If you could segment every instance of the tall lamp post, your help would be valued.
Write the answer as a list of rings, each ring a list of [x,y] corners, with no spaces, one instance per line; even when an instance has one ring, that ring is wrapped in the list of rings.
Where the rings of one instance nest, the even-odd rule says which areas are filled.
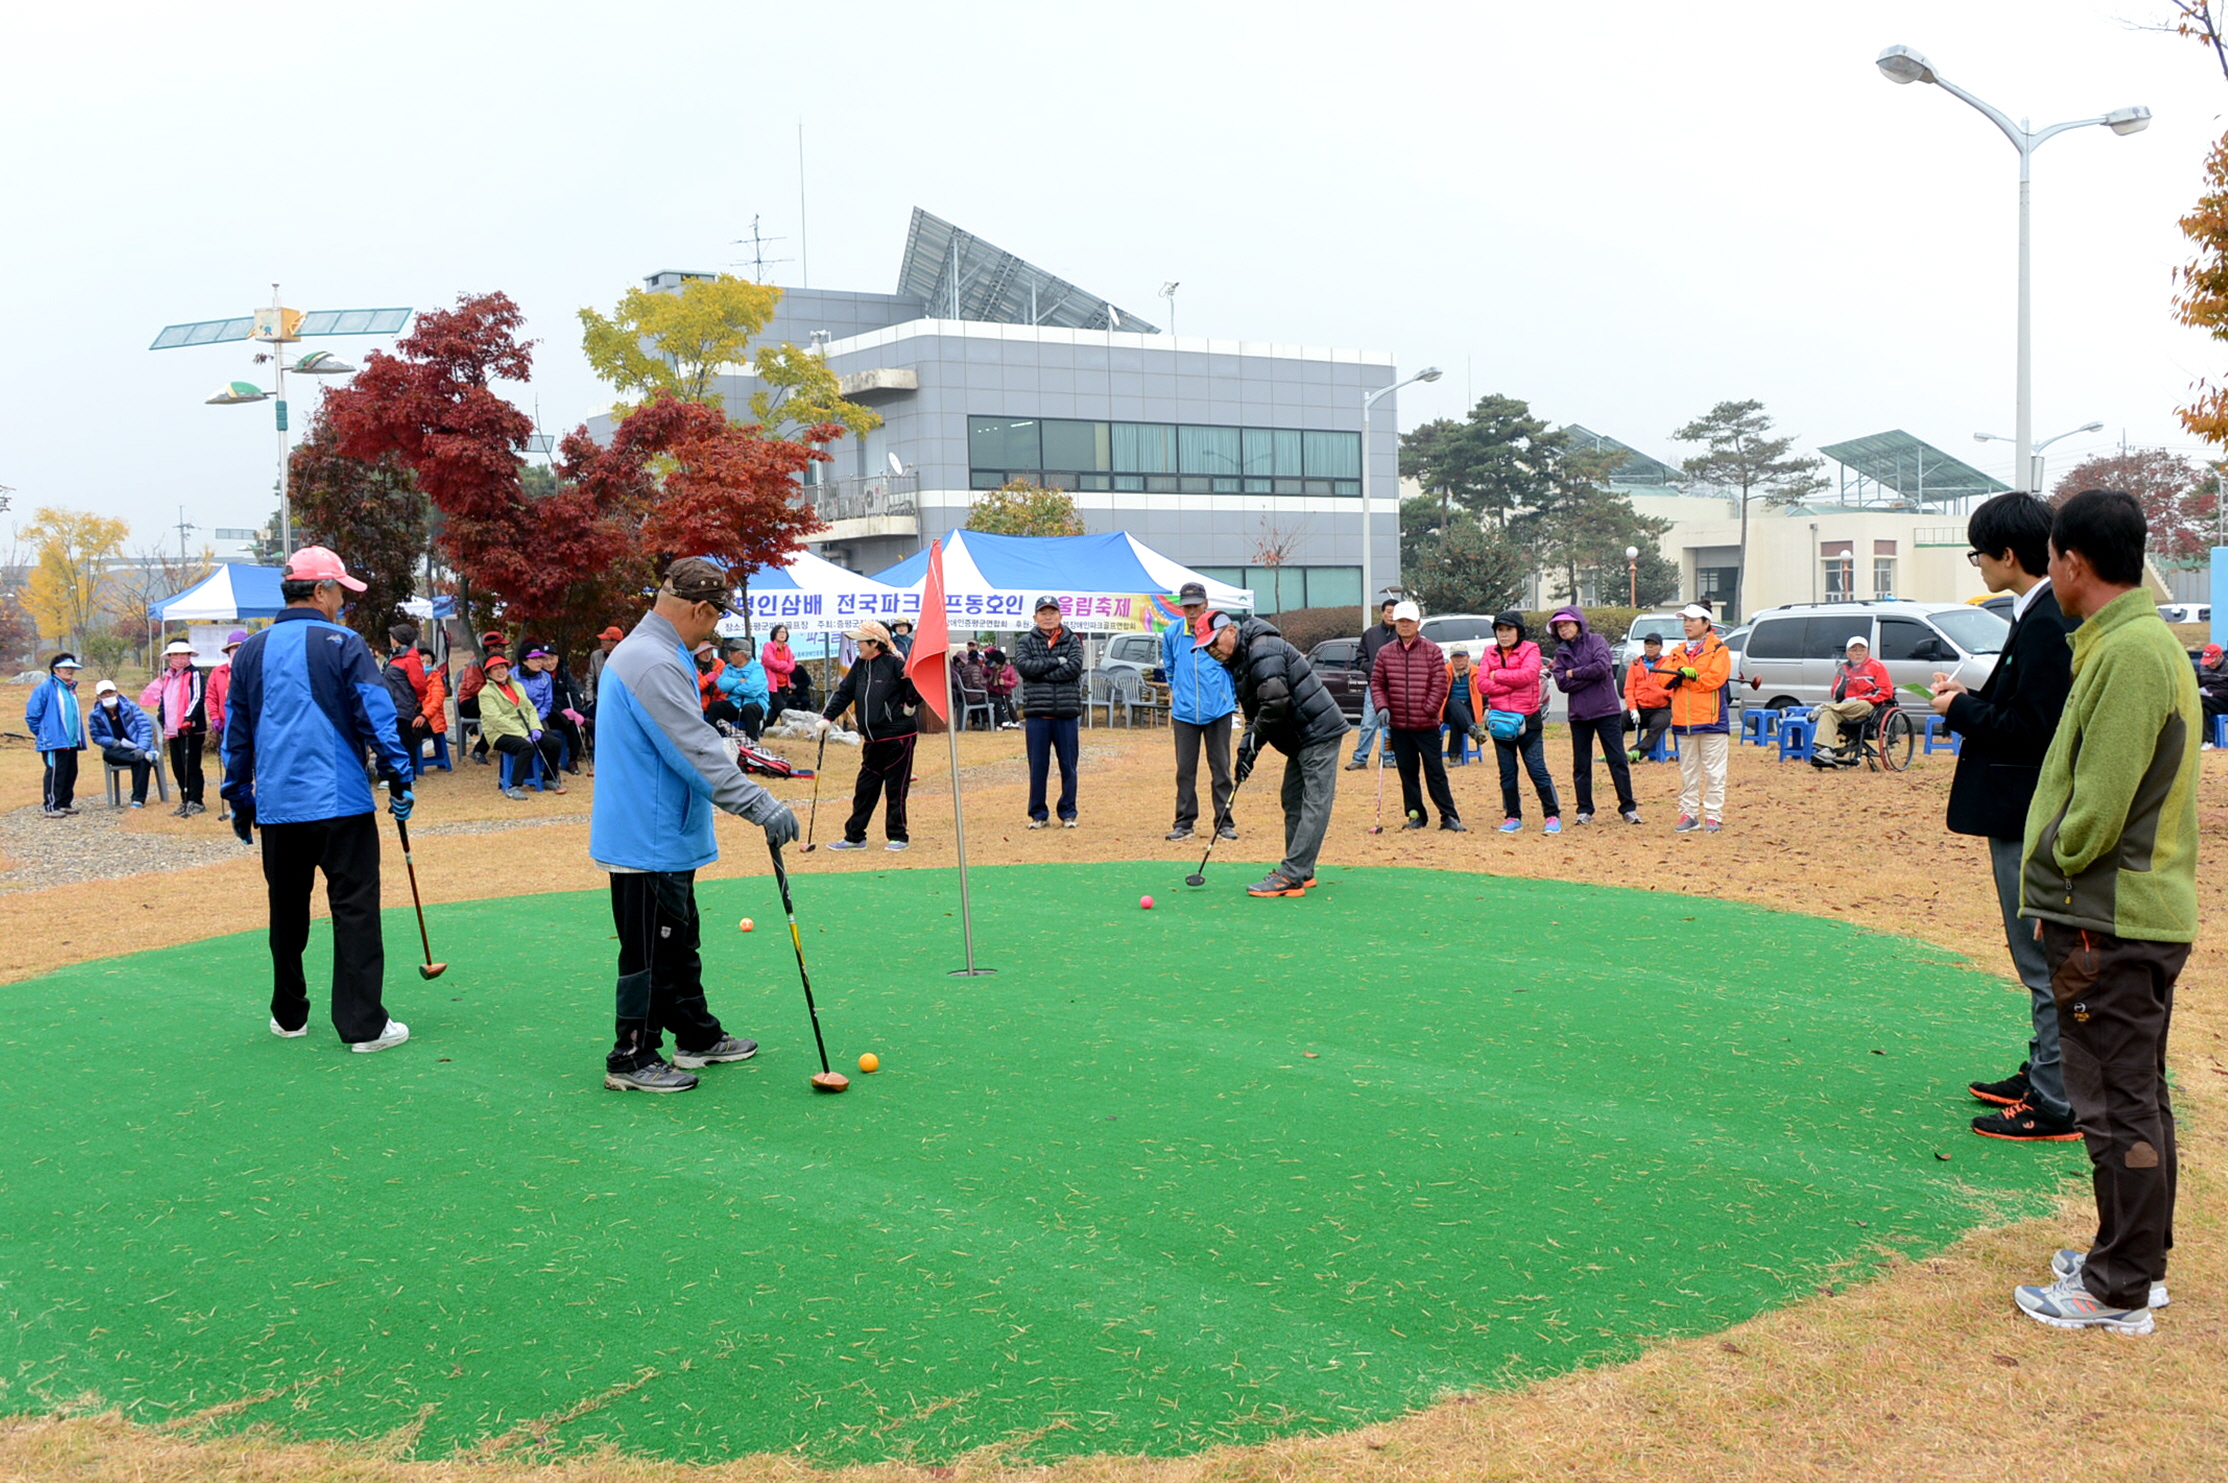
[[[272,304],[246,316],[165,326],[149,349],[182,348],[249,339],[273,347],[256,359],[271,359],[276,375],[276,389],[268,392],[248,381],[231,381],[205,401],[209,405],[237,405],[274,399],[279,462],[280,543],[282,561],[293,549],[288,481],[289,425],[284,379],[290,369],[297,374],[318,375],[348,374],[357,369],[328,352],[307,353],[289,366],[280,347],[294,344],[306,336],[349,335],[393,336],[406,325],[413,311],[409,307],[307,312],[284,307],[274,282]]]
[[[1628,564],[1628,605],[1637,608],[1637,559],[1639,552],[1637,546],[1628,546],[1625,551]]]
[[[2061,132],[2099,124],[2122,136],[2142,132],[2151,122],[2152,112],[2144,106],[2123,107],[2097,117],[2061,122],[2035,131],[2023,120],[2015,124],[2005,113],[1941,77],[1924,55],[1898,44],[1885,49],[1876,60],[1880,71],[1899,86],[1919,81],[1935,85],[1976,109],[1994,123],[2020,153],[2017,271],[2017,332],[2015,410],[2015,469],[2023,480],[2033,475],[2031,371],[2030,175],[2032,155],[2043,143]]]
[[[2093,421],[2034,443],[2028,479],[2034,494],[2041,497],[2044,492],[2043,471],[2044,467],[2043,450],[2065,437],[2102,430],[2102,421]],[[2003,441],[2014,441],[2002,435],[1975,432],[1973,436],[1976,442]]]
[[[1412,383],[1437,381],[1444,374],[1439,367],[1428,367],[1414,376],[1362,395],[1360,490],[1362,504],[1361,557],[1362,592],[1361,597],[1362,627],[1365,632],[1374,621],[1371,540],[1373,528],[1370,479],[1370,438],[1372,410],[1377,401]]]

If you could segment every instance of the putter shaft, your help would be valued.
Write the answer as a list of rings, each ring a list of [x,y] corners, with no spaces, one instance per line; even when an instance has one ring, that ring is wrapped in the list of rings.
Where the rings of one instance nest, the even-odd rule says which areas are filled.
[[[793,903],[779,844],[768,844],[787,920],[823,1074],[829,1074],[830,1068],[801,944],[801,937],[794,913]]]

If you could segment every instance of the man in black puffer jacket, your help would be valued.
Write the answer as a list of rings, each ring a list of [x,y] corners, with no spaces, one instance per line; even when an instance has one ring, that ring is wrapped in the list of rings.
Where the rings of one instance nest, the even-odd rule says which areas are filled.
[[[1034,611],[1035,627],[1019,635],[1012,662],[1021,677],[1020,700],[1023,709],[1030,780],[1028,807],[1030,829],[1046,828],[1049,821],[1046,794],[1050,761],[1056,751],[1063,783],[1056,810],[1064,827],[1077,828],[1077,764],[1080,720],[1083,710],[1083,647],[1080,635],[1066,628],[1057,601],[1050,595],[1038,597]]]
[[[885,798],[886,851],[903,851],[909,847],[908,800],[920,698],[895,651],[894,639],[881,623],[869,620],[844,635],[859,645],[859,655],[824,709],[817,729],[824,734],[847,708],[854,709],[862,745],[853,806],[841,840],[830,841],[830,850],[866,849],[866,832],[878,799]]]
[[[1235,620],[1219,612],[1210,617],[1209,652],[1234,673],[1240,708],[1248,723],[1234,770],[1237,783],[1243,785],[1263,743],[1287,754],[1281,796],[1286,822],[1286,856],[1279,866],[1247,891],[1254,896],[1302,896],[1315,882],[1316,859],[1329,824],[1338,771],[1338,756],[1347,728],[1342,710],[1317,679],[1308,660],[1271,625],[1258,617]]]

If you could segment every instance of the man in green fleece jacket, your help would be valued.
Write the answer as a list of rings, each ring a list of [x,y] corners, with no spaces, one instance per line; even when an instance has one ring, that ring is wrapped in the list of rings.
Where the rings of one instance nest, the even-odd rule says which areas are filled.
[[[2176,1180],[2175,1123],[2164,1074],[2175,983],[2195,940],[2200,707],[2193,669],[2141,585],[2146,523],[2139,503],[2129,494],[2090,489],[2065,502],[2052,524],[2049,575],[2063,613],[2083,622],[2071,637],[2073,685],[2026,820],[2021,915],[2038,921],[2059,1014],[2067,1091],[2090,1157],[2099,1224],[2088,1252],[2059,1251],[2052,1260],[2053,1282],[2016,1289],[2017,1306],[2046,1325],[2141,1334],[2153,1332],[2152,1307],[2164,1307]]]

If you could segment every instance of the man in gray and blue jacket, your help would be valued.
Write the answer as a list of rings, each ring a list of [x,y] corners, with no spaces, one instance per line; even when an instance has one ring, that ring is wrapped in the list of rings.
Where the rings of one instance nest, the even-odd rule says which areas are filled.
[[[610,654],[598,681],[598,764],[589,849],[595,867],[609,873],[613,916],[619,942],[615,1044],[607,1056],[604,1084],[609,1089],[676,1093],[696,1086],[694,1068],[749,1059],[758,1044],[727,1033],[709,1009],[703,988],[694,874],[718,858],[713,815],[724,810],[761,825],[776,848],[800,832],[791,810],[741,773],[735,754],[704,716],[691,649],[709,640],[731,601],[731,584],[717,565],[703,558],[683,558],[668,568],[651,610]],[[675,1040],[671,1066],[662,1059],[662,1033]]]
[[[1223,839],[1237,838],[1230,812],[1232,792],[1230,719],[1237,709],[1235,686],[1228,670],[1205,651],[1207,594],[1202,582],[1183,584],[1178,596],[1183,618],[1166,626],[1162,634],[1163,667],[1170,689],[1171,723],[1176,749],[1176,813],[1168,841],[1182,841],[1192,837],[1199,812],[1196,784],[1199,756],[1204,746],[1210,767],[1215,826]]]

